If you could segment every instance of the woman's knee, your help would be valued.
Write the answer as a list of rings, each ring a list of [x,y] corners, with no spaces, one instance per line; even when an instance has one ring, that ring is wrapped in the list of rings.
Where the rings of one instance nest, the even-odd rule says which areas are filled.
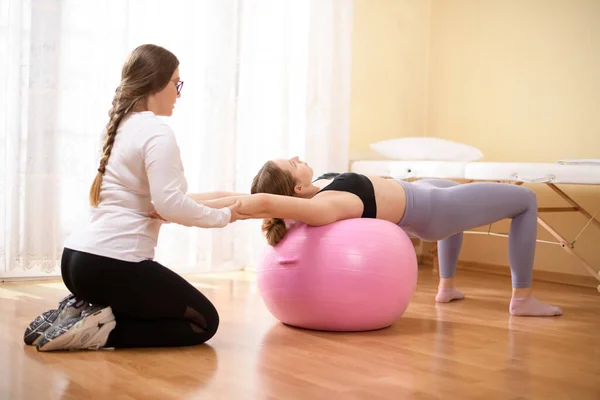
[[[219,327],[220,322],[218,318],[208,321],[208,325],[206,331],[207,340],[208,340],[214,336],[217,332]]]
[[[522,201],[526,204],[528,208],[532,208],[536,210],[537,210],[538,204],[537,194],[532,189],[521,186],[518,187],[521,191],[521,195],[523,199]]]
[[[204,343],[214,337],[218,329],[219,325],[219,321],[212,320],[207,324],[206,328],[202,327],[194,322],[189,322],[193,333],[192,341],[191,345],[199,345]]]
[[[200,310],[189,306],[186,307],[184,314],[184,318],[189,321],[194,323],[206,330],[209,326],[214,325],[218,326],[219,320],[219,316],[217,311],[215,307],[208,300],[201,306],[203,306]]]

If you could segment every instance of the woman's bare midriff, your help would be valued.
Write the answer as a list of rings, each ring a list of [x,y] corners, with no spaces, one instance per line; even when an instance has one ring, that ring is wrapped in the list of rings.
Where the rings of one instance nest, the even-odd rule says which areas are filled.
[[[387,220],[394,223],[398,223],[403,217],[406,206],[406,194],[402,185],[392,179],[388,179],[378,176],[368,176],[372,183],[374,188],[377,207],[377,218]]]

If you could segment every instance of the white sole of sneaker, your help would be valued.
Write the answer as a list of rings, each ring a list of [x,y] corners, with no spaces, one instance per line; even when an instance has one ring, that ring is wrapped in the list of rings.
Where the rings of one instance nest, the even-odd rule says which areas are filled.
[[[44,332],[53,324],[47,321],[38,322],[38,326],[25,335],[24,336],[24,344],[29,345],[36,346],[42,337]],[[36,322],[34,320],[30,326]],[[42,318],[41,316],[37,318]]]
[[[116,324],[115,318],[110,307],[106,307],[82,318],[65,332],[59,336],[38,346],[37,349],[40,351],[66,350],[72,350],[83,349],[96,350],[102,347],[106,342],[111,331],[115,328]]]

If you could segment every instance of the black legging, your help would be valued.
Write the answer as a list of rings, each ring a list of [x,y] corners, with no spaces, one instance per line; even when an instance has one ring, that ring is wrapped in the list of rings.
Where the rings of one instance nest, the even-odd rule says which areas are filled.
[[[110,334],[106,347],[122,348],[141,347],[170,347],[202,344],[214,336],[219,324],[219,315],[212,303],[199,291],[184,279],[169,269],[154,261],[129,262],[68,249],[63,250],[61,269],[63,281],[67,287],[77,298],[96,305],[110,306],[116,319],[116,327]]]

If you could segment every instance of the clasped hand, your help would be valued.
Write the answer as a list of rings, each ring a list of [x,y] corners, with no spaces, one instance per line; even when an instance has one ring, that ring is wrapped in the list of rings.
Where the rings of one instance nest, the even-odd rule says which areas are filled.
[[[233,204],[229,206],[229,207],[231,211],[231,216],[230,223],[232,223],[238,220],[245,220],[249,218],[251,216],[240,213],[239,210],[242,205],[242,204],[241,200],[237,199],[233,199],[232,198]]]

